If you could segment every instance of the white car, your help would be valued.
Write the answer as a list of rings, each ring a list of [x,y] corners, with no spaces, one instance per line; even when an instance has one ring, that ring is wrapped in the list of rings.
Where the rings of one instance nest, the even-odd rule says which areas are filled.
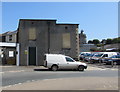
[[[87,69],[87,64],[80,62],[78,62],[71,58],[71,57],[60,54],[45,54],[44,59],[44,66],[54,71],[57,71],[59,69],[76,69],[80,71],[84,71],[84,69]]]

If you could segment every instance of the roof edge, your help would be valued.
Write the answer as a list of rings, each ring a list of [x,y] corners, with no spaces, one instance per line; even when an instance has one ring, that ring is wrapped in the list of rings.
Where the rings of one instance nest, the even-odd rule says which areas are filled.
[[[80,24],[76,24],[72,23],[74,24],[68,23],[59,23],[55,25],[78,25]]]
[[[19,21],[58,21],[55,19],[19,19]]]

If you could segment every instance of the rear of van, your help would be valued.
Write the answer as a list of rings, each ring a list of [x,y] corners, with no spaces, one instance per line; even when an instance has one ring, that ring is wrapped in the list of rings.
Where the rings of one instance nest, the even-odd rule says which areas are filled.
[[[44,56],[44,67],[48,67],[47,66],[46,54]]]
[[[45,54],[44,57],[44,66],[50,68],[54,65],[59,66],[59,64],[63,64],[61,63],[65,62],[64,57],[64,55],[58,54]]]

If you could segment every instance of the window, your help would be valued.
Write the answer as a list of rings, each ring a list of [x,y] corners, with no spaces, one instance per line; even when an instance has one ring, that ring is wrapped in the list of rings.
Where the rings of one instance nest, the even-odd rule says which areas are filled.
[[[96,54],[95,57],[100,57],[104,54]],[[104,57],[104,56],[103,55],[103,57]]]
[[[71,47],[70,44],[70,33],[65,33],[62,35],[63,41],[63,48],[70,48]]]
[[[29,31],[29,40],[36,40],[36,29],[34,28],[30,28]]]
[[[68,57],[66,57],[66,61],[69,62],[74,62],[74,60]]]
[[[9,35],[9,41],[12,41],[12,35]]]
[[[120,55],[117,55],[116,58],[120,58]]]
[[[108,54],[104,54],[103,57],[108,57]]]
[[[116,58],[115,54],[114,56],[109,57],[111,58]]]

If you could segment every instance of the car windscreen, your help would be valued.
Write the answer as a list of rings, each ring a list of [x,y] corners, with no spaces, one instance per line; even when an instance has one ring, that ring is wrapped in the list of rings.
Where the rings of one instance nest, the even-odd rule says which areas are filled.
[[[94,55],[95,54],[90,54],[89,57],[93,57]]]

